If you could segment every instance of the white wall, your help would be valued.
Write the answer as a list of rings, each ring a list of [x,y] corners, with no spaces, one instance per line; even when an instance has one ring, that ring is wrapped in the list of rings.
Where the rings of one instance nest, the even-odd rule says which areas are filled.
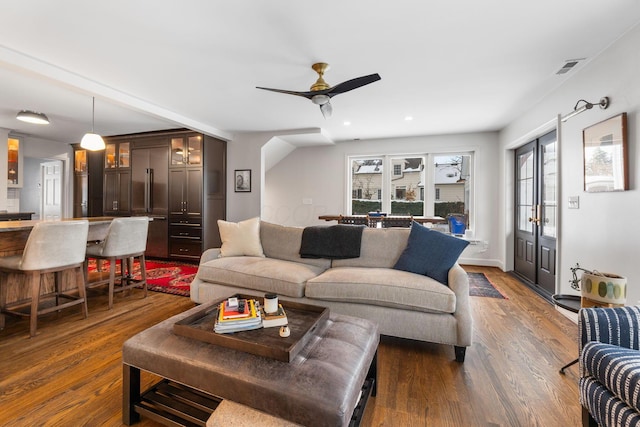
[[[319,215],[345,213],[346,209],[347,156],[351,155],[471,151],[476,153],[475,193],[476,197],[475,211],[476,237],[488,243],[467,247],[461,258],[461,262],[470,264],[502,266],[495,243],[499,238],[497,224],[495,220],[498,210],[496,189],[498,185],[498,142],[496,133],[468,134],[370,140],[339,143],[335,145],[298,148],[291,153],[265,174],[254,169],[260,167],[253,156],[261,154],[261,148],[272,138],[272,134],[253,134],[241,135],[228,145],[229,182],[232,183],[233,169],[253,168],[253,188],[251,193],[233,193],[233,184],[229,187],[228,220],[235,221],[260,215],[264,220],[280,224],[302,226],[327,223],[318,219]],[[262,175],[266,175],[261,186],[257,181]],[[303,204],[303,199],[310,199],[312,204]],[[256,193],[259,187],[265,188],[261,194]]]
[[[73,165],[72,161],[73,151],[70,144],[36,138],[25,135],[11,134],[21,139],[21,150],[23,150],[23,158],[44,159],[54,159],[63,161],[63,187],[66,191],[63,203],[63,216],[68,217],[72,215],[73,181]],[[5,141],[2,146],[5,149],[0,149],[0,177],[5,177],[4,183],[6,182],[7,170],[7,156],[6,141],[10,130],[0,129],[0,141]],[[6,209],[7,203],[7,189],[5,184],[0,185],[0,210]]]
[[[615,273],[628,277],[629,287],[627,304],[637,304],[640,299],[640,269],[637,256],[640,227],[638,213],[640,209],[639,176],[638,124],[640,120],[640,56],[637,48],[640,44],[640,26],[637,26],[585,66],[555,91],[500,133],[501,204],[505,213],[501,220],[501,228],[506,236],[499,245],[507,266],[512,258],[512,215],[513,191],[510,184],[513,180],[513,148],[529,137],[537,136],[535,130],[541,131],[548,127],[548,122],[558,115],[569,113],[580,98],[596,103],[603,96],[610,96],[611,106],[605,110],[595,107],[561,124],[559,149],[560,161],[560,232],[558,245],[559,259],[557,279],[559,293],[573,293],[569,283],[571,276],[569,268],[578,263],[584,268]],[[630,190],[625,192],[587,193],[583,191],[582,129],[623,112],[627,112],[628,119],[629,163]],[[580,196],[580,209],[568,209],[568,196]]]

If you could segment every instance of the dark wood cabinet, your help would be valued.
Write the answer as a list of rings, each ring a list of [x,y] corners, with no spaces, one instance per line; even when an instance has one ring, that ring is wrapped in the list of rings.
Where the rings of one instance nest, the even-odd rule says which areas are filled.
[[[122,216],[126,216],[130,214],[131,208],[131,168],[130,157],[131,141],[115,141],[105,143],[106,145],[104,160],[104,200],[103,211],[105,215]]]
[[[226,158],[226,142],[197,133],[188,133],[171,137],[171,158],[169,176],[170,257],[197,260],[205,248],[220,246],[220,241],[217,220],[226,218],[226,205],[224,185]]]
[[[106,148],[86,167],[92,170],[75,174],[74,205],[74,216],[115,216],[146,215],[152,217],[147,248],[148,256],[163,258],[165,257],[197,261],[205,248],[221,246],[217,220],[226,218],[226,142],[189,130],[170,130],[140,134],[115,136],[106,138]],[[93,215],[91,209],[83,209],[87,196],[91,207],[91,199],[97,197],[101,211]],[[92,184],[94,170],[101,180]]]
[[[171,216],[176,217],[183,217],[187,218],[202,217],[203,183],[203,173],[202,168],[187,168],[181,169],[171,168],[169,174],[169,205],[170,203],[169,211]]]
[[[104,152],[100,151],[90,151],[82,148],[78,145],[74,145],[74,173],[73,214],[74,217],[94,217],[103,215],[103,199],[102,195],[103,187],[103,169],[102,165],[104,156]]]
[[[104,208],[103,210],[105,215],[122,216],[126,216],[130,214],[130,194],[131,172],[127,170],[125,171],[106,171],[104,174]]]
[[[182,258],[195,260],[199,259],[203,249],[203,228],[202,224],[203,204],[203,168],[202,161],[203,143],[202,145],[203,135],[196,133],[189,133],[181,135],[175,135],[171,137],[171,158],[169,170],[169,213],[170,219],[169,240],[170,256],[174,258]]]

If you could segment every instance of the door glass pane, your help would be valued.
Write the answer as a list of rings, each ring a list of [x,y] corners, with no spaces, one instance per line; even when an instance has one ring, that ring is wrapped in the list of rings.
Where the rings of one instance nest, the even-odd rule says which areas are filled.
[[[542,235],[550,237],[556,237],[556,210],[557,206],[556,175],[556,142],[542,145],[542,181],[541,185],[542,191],[542,216],[540,224],[542,228]]]
[[[184,140],[181,136],[180,138],[171,138],[171,165],[181,165],[185,164],[185,144]]]
[[[351,199],[352,205],[351,213],[354,215],[365,215],[369,212],[380,211],[382,206],[381,198],[383,162],[381,158],[376,158],[372,159],[353,159],[351,165],[351,191],[352,195]]]
[[[8,184],[19,184],[18,180],[19,174],[19,149],[20,141],[15,138],[8,138],[8,158],[7,156],[8,164]]]
[[[87,150],[76,150],[74,156],[74,166],[75,172],[79,173],[88,171],[87,170]]]
[[[124,168],[130,167],[130,160],[129,156],[130,148],[130,143],[126,142],[127,143],[120,143],[119,145],[118,156],[119,160],[118,161],[118,165],[119,167]]]
[[[105,168],[115,168],[116,166],[116,144],[112,143],[108,143],[110,144],[106,144],[105,155]]]
[[[533,224],[528,219],[533,216],[532,210],[534,203],[534,163],[533,152],[531,151],[518,156],[518,169],[517,184],[519,193],[517,201],[518,205],[518,218],[517,223],[519,230],[533,233]]]
[[[188,139],[188,163],[191,165],[200,165],[202,162],[202,137],[199,135],[195,136],[190,136]]]

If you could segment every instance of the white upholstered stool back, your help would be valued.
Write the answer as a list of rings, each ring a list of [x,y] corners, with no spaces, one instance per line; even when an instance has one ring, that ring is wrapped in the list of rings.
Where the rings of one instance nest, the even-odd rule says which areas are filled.
[[[114,218],[109,227],[106,238],[101,244],[90,246],[87,249],[87,256],[116,257],[140,253],[144,252],[146,248],[149,218],[147,217],[125,217],[121,218]]]
[[[92,287],[106,283],[109,283],[109,310],[113,307],[114,292],[121,291],[141,286],[143,287],[145,296],[147,295],[146,270],[144,253],[146,249],[149,221],[149,217],[122,217],[113,219],[110,225],[105,240],[96,245],[89,245],[86,250],[86,258],[108,259],[110,263],[108,279],[89,280],[88,262],[86,262],[85,273],[87,277],[87,287]],[[134,258],[139,258],[141,279],[134,281],[133,274]],[[116,276],[116,264],[120,259],[120,273]],[[120,279],[120,286],[116,289],[116,278]]]
[[[85,220],[39,222],[31,230],[22,254],[4,257],[0,257],[1,286],[0,297],[0,329],[4,327],[5,322],[4,313],[30,318],[30,335],[35,337],[37,326],[37,316],[77,305],[82,304],[84,317],[88,317],[84,277],[82,269],[86,249],[89,223]],[[31,301],[29,311],[24,311],[21,307],[21,301],[7,301],[7,282],[10,274],[21,274],[26,276],[25,287],[29,288]],[[75,269],[75,274],[71,276],[72,283],[78,290],[78,295],[68,293],[70,288],[63,289],[62,282],[62,271]],[[41,295],[43,283],[43,275],[54,272],[55,288],[53,294]],[[55,299],[55,305],[46,307],[40,307],[40,300],[46,298]]]
[[[22,258],[17,268],[21,270],[41,270],[66,266],[84,262],[88,231],[88,221],[84,220],[73,221],[57,221],[37,223],[30,233],[23,252]]]

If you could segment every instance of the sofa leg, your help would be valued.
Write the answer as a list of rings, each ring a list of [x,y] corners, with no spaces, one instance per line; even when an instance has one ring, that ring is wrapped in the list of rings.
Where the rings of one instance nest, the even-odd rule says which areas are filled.
[[[466,351],[466,347],[456,346],[454,346],[455,354],[455,358],[457,362],[462,363],[464,362],[465,358]]]
[[[597,427],[598,425],[594,418],[591,415],[588,410],[588,409],[583,406],[582,407],[582,426],[585,427]]]

